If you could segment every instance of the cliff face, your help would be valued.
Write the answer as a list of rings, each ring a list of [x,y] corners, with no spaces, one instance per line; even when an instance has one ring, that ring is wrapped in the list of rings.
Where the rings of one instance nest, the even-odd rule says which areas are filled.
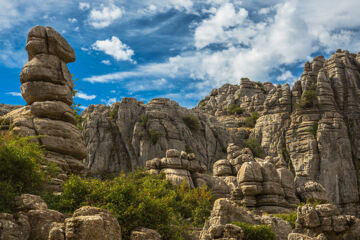
[[[248,115],[254,111],[258,111],[260,116],[250,135],[258,139],[267,155],[283,157],[288,163],[288,167],[293,170],[296,176],[295,184],[300,189],[307,181],[311,180],[321,183],[326,189],[329,199],[340,207],[344,212],[354,214],[359,212],[359,191],[358,184],[359,178],[360,116],[360,54],[356,55],[345,51],[338,50],[327,61],[321,56],[316,58],[310,63],[306,63],[301,78],[296,82],[291,91],[289,85],[273,86],[269,83],[257,84],[243,79],[239,86],[225,85],[221,88],[212,91],[210,95],[199,103],[198,108],[215,115],[219,118],[224,115],[231,104],[241,106],[244,111],[243,115]]]
[[[85,165],[92,173],[101,172],[117,172],[121,170],[127,171],[145,165],[145,161],[157,157],[165,156],[166,150],[173,148],[189,152],[194,152],[200,161],[205,164],[208,168],[212,168],[212,164],[218,159],[226,155],[226,148],[229,143],[237,140],[231,137],[228,131],[215,117],[197,110],[189,110],[180,106],[175,102],[168,99],[154,99],[146,104],[131,98],[124,98],[121,102],[115,103],[111,108],[103,105],[92,105],[82,112],[83,124],[83,134],[88,151],[88,155]]]

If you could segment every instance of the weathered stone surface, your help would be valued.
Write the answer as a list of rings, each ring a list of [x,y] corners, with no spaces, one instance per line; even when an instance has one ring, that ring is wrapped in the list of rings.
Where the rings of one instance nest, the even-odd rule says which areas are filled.
[[[4,115],[0,121],[4,122],[4,126],[0,128],[7,131],[11,126],[14,133],[26,136],[39,136],[38,140],[40,145],[43,145],[46,150],[45,157],[48,161],[56,163],[62,170],[61,174],[66,173],[77,173],[83,170],[82,160],[87,156],[87,152],[80,130],[74,125],[77,124],[74,112],[70,106],[73,102],[72,97],[73,84],[71,75],[65,63],[75,61],[75,55],[74,51],[65,39],[53,29],[49,27],[36,26],[29,31],[26,49],[28,52],[29,60],[24,66],[20,74],[21,86],[21,91],[24,98],[28,105],[24,107],[14,110]],[[58,178],[53,178],[46,188],[51,188],[55,191],[61,190],[62,181],[59,176]]]
[[[23,194],[19,196],[18,195],[15,199],[17,208],[17,210],[21,211],[38,210],[45,210],[48,208],[46,203],[40,196],[28,194]]]
[[[2,116],[14,110],[23,107],[20,105],[14,105],[4,104],[0,103],[0,116]]]
[[[0,239],[3,240],[28,240],[30,235],[30,226],[27,215],[21,214],[21,213],[14,216],[14,215],[6,213],[0,213]]]
[[[116,218],[109,212],[105,210],[93,207],[85,206],[75,211],[72,217],[65,219],[65,232],[66,240],[85,240],[89,239],[98,240],[121,240],[121,230]]]
[[[88,155],[85,163],[90,172],[94,173],[103,171],[118,172],[121,170],[128,171],[134,169],[138,166],[144,166],[146,161],[158,157],[165,156],[167,149],[176,149],[180,151],[191,150],[195,153],[198,160],[210,169],[219,156],[224,156],[223,150],[229,142],[233,142],[232,137],[228,134],[228,130],[213,117],[205,113],[201,113],[197,110],[189,110],[168,99],[154,99],[146,104],[130,98],[123,98],[122,101],[114,104],[110,107],[102,105],[90,105],[87,109],[82,112],[83,123],[84,129],[83,133],[88,151]],[[192,116],[199,120],[199,129],[195,130],[191,130],[184,122],[183,117]]]
[[[144,228],[140,228],[132,231],[130,236],[130,240],[161,240],[161,235],[157,232],[151,229]]]

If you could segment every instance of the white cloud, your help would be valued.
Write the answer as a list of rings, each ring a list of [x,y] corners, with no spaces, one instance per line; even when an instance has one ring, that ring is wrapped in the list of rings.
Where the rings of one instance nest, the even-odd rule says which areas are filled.
[[[111,65],[111,64],[110,60],[102,60],[101,62],[106,65]]]
[[[283,71],[281,75],[280,75],[276,78],[278,81],[291,82],[292,82],[297,79],[296,78],[290,71]]]
[[[79,9],[83,11],[90,9],[90,4],[86,2],[80,2],[79,5]]]
[[[20,92],[8,92],[5,94],[13,96],[22,97],[22,96]]]
[[[89,95],[85,93],[79,91],[78,93],[77,91],[76,97],[81,99],[88,100],[92,100],[96,98],[96,95]]]
[[[88,107],[86,106],[80,105],[78,108],[82,109],[80,110],[84,110]]]
[[[129,61],[133,63],[137,63],[131,59],[134,54],[134,51],[128,46],[126,44],[122,43],[120,39],[115,36],[114,35],[111,39],[101,40],[96,41],[92,46],[93,49],[98,51],[102,51],[106,54],[111,56],[118,61]]]
[[[136,79],[126,84],[126,89],[130,91],[131,92],[136,92],[145,91],[156,90],[171,89],[175,87],[173,84],[166,79],[164,78],[159,78],[161,79],[149,80],[145,80],[141,79],[137,80]]]
[[[101,98],[101,102],[105,103],[106,105],[110,105],[109,106],[118,101],[116,97],[112,97],[114,98],[102,99]]]
[[[75,18],[68,18],[68,21],[71,23],[76,23],[78,20]]]
[[[92,9],[89,15],[89,22],[94,28],[98,28],[98,29],[107,27],[113,23],[116,20],[121,17],[122,17],[123,13],[124,13],[122,9],[113,4],[109,5],[110,6],[101,5],[101,9]]]

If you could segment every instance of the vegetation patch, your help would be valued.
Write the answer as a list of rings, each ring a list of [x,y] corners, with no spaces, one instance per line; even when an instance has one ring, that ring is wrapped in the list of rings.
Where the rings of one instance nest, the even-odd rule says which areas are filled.
[[[116,113],[115,109],[111,109],[109,113],[109,117],[113,119],[115,119]]]
[[[150,138],[153,144],[156,144],[160,137],[161,137],[161,133],[157,131],[153,130],[149,130],[149,132]]]
[[[146,114],[142,114],[140,118],[141,118],[141,124],[145,129],[147,126],[148,118]]]
[[[194,152],[190,146],[191,145],[186,144],[185,147],[185,152],[188,153],[194,153]]]
[[[190,130],[195,131],[199,129],[200,128],[200,124],[198,118],[195,117],[191,115],[187,115],[189,116],[186,116],[182,118],[185,124]]]
[[[262,82],[258,81],[259,82],[256,82],[257,85],[261,90],[265,95],[266,91],[265,88]]]
[[[126,175],[121,174],[113,179],[106,180],[92,179],[83,179],[78,176],[71,176],[64,186],[64,191],[62,195],[54,197],[49,204],[53,208],[66,213],[70,213],[82,206],[89,205],[107,209],[112,212],[117,219],[121,227],[124,239],[128,239],[131,231],[135,228],[140,226],[153,229],[157,231],[162,235],[163,239],[184,239],[188,228],[195,227],[201,227],[209,216],[212,208],[213,200],[212,193],[204,187],[200,188],[190,189],[185,181],[181,186],[175,186],[165,179],[165,174],[148,174],[144,169],[139,169]]]
[[[257,120],[259,117],[259,116],[258,112],[252,112],[250,116],[245,119],[245,126],[252,128],[254,128]]]
[[[315,137],[316,137],[318,128],[318,123],[316,122],[314,122],[310,128],[305,130],[305,132],[308,132],[313,134],[314,136]]]
[[[18,136],[9,131],[4,134],[0,134],[0,212],[11,212],[14,210],[15,196],[26,193],[40,194],[42,184],[50,177],[57,174],[57,165],[46,162],[43,158],[43,151],[37,143],[37,139],[34,137],[24,137]]]
[[[255,138],[249,137],[245,142],[245,147],[249,148],[256,157],[263,158],[265,155],[264,151],[257,139]]]
[[[314,107],[317,97],[317,93],[315,89],[308,89],[310,90],[305,90],[305,91],[302,95],[299,101],[295,104],[295,108],[298,110],[308,109]]]
[[[275,240],[275,235],[273,231],[271,230],[270,226],[266,225],[253,225],[242,222],[234,222],[230,224],[232,224],[241,227],[244,233],[244,237],[243,240]]]
[[[235,104],[230,104],[227,109],[227,112],[231,114],[234,114],[239,115],[243,113],[243,109],[239,106]]]
[[[294,228],[295,230],[295,225],[297,218],[297,212],[295,211],[290,213],[277,214],[273,214],[273,216],[281,218],[286,221],[289,222],[293,230]]]

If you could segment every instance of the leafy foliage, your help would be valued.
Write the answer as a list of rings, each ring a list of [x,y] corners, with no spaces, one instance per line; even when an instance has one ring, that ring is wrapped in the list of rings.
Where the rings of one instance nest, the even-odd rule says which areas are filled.
[[[316,122],[314,122],[312,126],[308,129],[305,130],[305,132],[308,132],[313,134],[314,136],[315,137],[316,137],[318,128],[318,123]]]
[[[259,116],[258,112],[252,112],[250,116],[245,119],[245,126],[252,128],[255,127],[256,122],[259,117]]]
[[[276,217],[277,217],[281,218],[290,223],[291,226],[294,230],[295,226],[295,225],[297,217],[297,213],[295,210],[294,212],[288,213],[276,214],[272,214]]]
[[[124,238],[129,237],[130,232],[135,228],[141,226],[157,230],[165,239],[184,239],[186,232],[186,228],[190,226],[202,226],[205,220],[210,214],[212,206],[213,200],[211,192],[204,188],[190,189],[185,181],[181,186],[175,186],[165,179],[165,174],[152,175],[148,174],[145,170],[139,169],[126,175],[122,174],[116,178],[102,181],[98,179],[83,179],[78,176],[71,176],[64,186],[64,191],[62,195],[52,199],[52,201],[49,205],[63,212],[71,212],[80,207],[86,205],[94,206],[110,210],[118,220],[121,226]]]
[[[257,83],[256,81],[257,86],[260,88],[263,93],[266,93],[266,91],[262,82],[258,81]]]
[[[161,136],[161,133],[157,131],[153,130],[149,130],[149,132],[150,138],[153,144],[156,144],[158,140]]]
[[[239,106],[238,106],[235,104],[230,104],[228,108],[227,107],[227,112],[232,113],[230,114],[235,114],[239,115],[243,113],[243,109]]]
[[[191,145],[186,144],[185,147],[185,152],[188,153],[193,153],[194,152],[190,146]]]
[[[43,156],[43,151],[40,146],[36,142],[36,137],[22,137],[14,134],[10,130],[4,134],[0,134],[0,212],[11,212],[14,208],[14,200],[15,196],[25,193],[39,193],[41,189],[41,184],[46,180],[47,176],[56,174],[56,166],[45,163]]]
[[[230,224],[233,224],[240,227],[241,227],[244,233],[244,237],[243,240],[275,240],[275,235],[273,231],[271,230],[270,226],[264,225],[253,225],[242,222],[234,222]]]
[[[295,104],[295,108],[299,110],[311,108],[314,106],[315,106],[315,102],[317,97],[317,93],[315,89],[308,89],[310,90],[306,90],[302,95],[299,101]]]
[[[109,113],[109,117],[113,119],[115,119],[116,113],[115,109],[111,109]]]
[[[195,131],[199,129],[200,128],[200,124],[198,118],[195,117],[191,115],[187,115],[189,116],[186,116],[182,118],[186,126],[191,130]]]
[[[263,158],[265,154],[263,149],[257,139],[255,138],[249,137],[245,142],[245,146],[249,148],[252,152],[254,155],[254,156],[258,157]]]
[[[146,128],[148,120],[147,115],[146,114],[142,114],[140,118],[141,118],[141,125],[145,128]]]
[[[78,104],[73,101],[71,107],[75,116],[77,123],[77,127],[81,130],[83,129],[82,124],[82,119],[80,113],[81,110],[80,109],[81,104]],[[72,92],[72,97],[75,98],[75,97],[78,92],[78,90],[73,89]],[[78,78],[74,78],[74,75],[72,75],[72,79],[74,84],[77,80],[78,82]],[[75,88],[75,83],[74,86]]]

